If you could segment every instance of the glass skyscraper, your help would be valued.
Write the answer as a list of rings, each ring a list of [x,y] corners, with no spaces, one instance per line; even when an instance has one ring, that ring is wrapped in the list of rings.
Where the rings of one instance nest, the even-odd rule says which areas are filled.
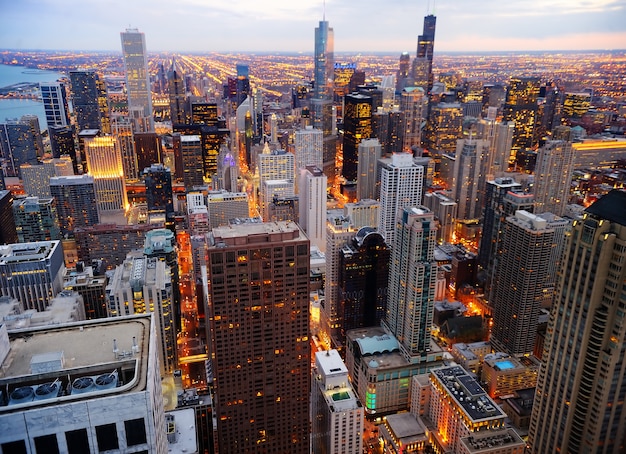
[[[126,85],[128,96],[128,100],[129,112],[132,108],[139,107],[143,107],[143,117],[147,117],[150,130],[154,129],[151,89],[148,68],[145,35],[136,29],[129,29],[121,33],[122,48],[126,78]]]

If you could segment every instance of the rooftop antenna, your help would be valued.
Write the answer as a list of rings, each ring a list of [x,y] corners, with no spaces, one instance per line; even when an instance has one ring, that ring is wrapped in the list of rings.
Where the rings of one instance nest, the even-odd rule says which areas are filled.
[[[323,21],[325,21],[325,0],[323,2]]]

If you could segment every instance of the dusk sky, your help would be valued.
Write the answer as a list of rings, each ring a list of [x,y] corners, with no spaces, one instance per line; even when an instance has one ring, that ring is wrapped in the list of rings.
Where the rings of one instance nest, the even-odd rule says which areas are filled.
[[[145,33],[148,51],[212,52],[219,51],[312,52],[314,29],[322,18],[324,7],[321,0],[1,0],[0,15],[0,48],[18,49],[73,50],[107,50],[120,51],[120,32],[130,26]],[[432,0],[326,0],[326,17],[335,33],[335,51],[388,52],[415,51],[417,35],[421,33],[423,16],[431,12],[437,16],[435,52],[459,51],[626,49],[626,0],[439,0],[434,7]]]

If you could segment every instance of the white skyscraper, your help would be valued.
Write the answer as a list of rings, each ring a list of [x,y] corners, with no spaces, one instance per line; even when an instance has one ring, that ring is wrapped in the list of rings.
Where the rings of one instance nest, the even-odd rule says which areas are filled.
[[[424,167],[414,163],[412,153],[395,153],[389,158],[383,158],[379,160],[380,183],[380,205],[378,225],[378,232],[382,234],[389,245],[393,245],[396,222],[399,210],[408,207],[421,205],[424,171]]]
[[[323,169],[323,130],[315,129],[311,126],[307,126],[306,129],[301,129],[296,131],[294,144],[295,148],[295,157],[296,173],[308,166],[313,166]]]
[[[423,88],[419,87],[407,87],[402,90],[400,101],[400,111],[404,113],[403,150],[408,152],[412,150],[412,147],[419,147],[421,142],[421,136],[422,124],[425,120],[427,116],[428,99]]]
[[[571,143],[563,140],[548,140],[538,151],[535,169],[535,183],[533,192],[535,196],[535,211],[539,213],[546,212],[550,212],[562,216],[568,201],[572,177],[574,158],[574,152]]]
[[[452,191],[452,197],[458,204],[457,213],[458,219],[475,219],[480,218],[484,204],[486,165],[488,159],[489,147],[489,142],[485,140],[469,138],[471,139],[462,139],[457,141],[456,158],[453,174]]]
[[[121,33],[122,50],[123,54],[126,77],[126,85],[128,96],[129,112],[132,108],[139,107],[143,107],[143,116],[147,118],[150,130],[154,130],[150,79],[148,69],[147,53],[145,41],[145,35],[136,29],[129,29]]]
[[[312,166],[308,166],[300,171],[299,195],[300,199],[299,208],[300,208],[299,219],[299,223],[307,235],[312,245],[317,246],[322,252],[326,252],[326,231],[325,226],[326,222],[327,178],[319,167]]]
[[[367,139],[361,141],[358,147],[357,178],[357,200],[372,199],[376,199],[376,169],[378,160],[382,157],[382,146],[377,138]]]

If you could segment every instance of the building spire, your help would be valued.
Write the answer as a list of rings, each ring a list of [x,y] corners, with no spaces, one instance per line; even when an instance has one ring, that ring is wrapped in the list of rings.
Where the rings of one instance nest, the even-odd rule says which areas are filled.
[[[323,2],[323,21],[325,21],[325,0]]]

